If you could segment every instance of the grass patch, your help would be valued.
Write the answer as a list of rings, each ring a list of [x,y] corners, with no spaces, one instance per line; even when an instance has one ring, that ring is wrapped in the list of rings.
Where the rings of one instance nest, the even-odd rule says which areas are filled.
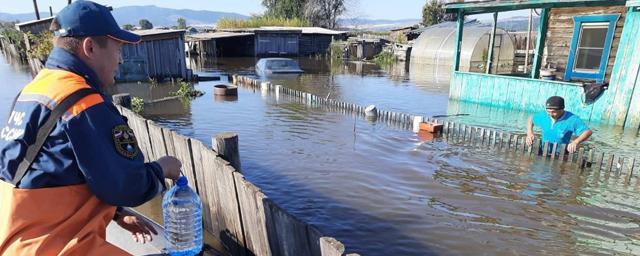
[[[178,81],[179,89],[175,92],[169,93],[174,96],[179,96],[182,98],[193,98],[198,97],[204,95],[204,92],[195,89],[192,84],[189,83],[181,80]]]
[[[381,66],[388,66],[393,64],[396,60],[396,58],[394,54],[388,51],[384,51],[374,57],[373,62]]]
[[[133,96],[135,97],[132,97],[131,102],[132,109],[135,113],[140,114],[142,114],[144,110],[144,101],[142,98]]]
[[[311,23],[307,20],[298,18],[289,19],[285,18],[263,17],[252,17],[248,19],[222,18],[217,22],[217,28],[220,29],[247,28],[256,28],[264,26],[276,26],[299,27],[310,27]]]
[[[342,41],[332,41],[330,45],[330,55],[332,59],[342,59],[344,55],[344,48],[346,45],[346,43]]]

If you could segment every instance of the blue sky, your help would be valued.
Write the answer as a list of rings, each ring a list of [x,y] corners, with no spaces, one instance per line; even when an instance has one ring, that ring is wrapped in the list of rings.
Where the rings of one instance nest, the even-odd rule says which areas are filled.
[[[99,3],[116,7],[135,5],[153,5],[170,8],[179,9],[209,10],[214,11],[233,12],[246,15],[262,13],[264,9],[261,4],[261,0],[155,0],[95,0]],[[381,0],[346,0],[351,1],[348,7],[349,12],[345,15],[350,18],[385,19],[421,19],[421,8],[427,0],[401,0],[397,1]],[[31,0],[0,0],[0,12],[11,13],[27,13],[33,11],[33,5]],[[66,5],[67,0],[37,0],[40,12],[47,12],[50,5],[56,13]]]

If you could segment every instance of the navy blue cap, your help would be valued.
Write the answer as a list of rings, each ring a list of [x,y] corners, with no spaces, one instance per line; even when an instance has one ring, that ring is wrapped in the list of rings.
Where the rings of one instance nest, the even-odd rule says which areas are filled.
[[[138,43],[140,40],[140,36],[122,29],[118,25],[111,13],[108,7],[89,1],[77,0],[64,8],[57,14],[55,19],[59,23],[61,28],[53,33],[57,36],[68,37],[103,36],[107,36],[119,41],[126,43]]]
[[[561,110],[565,108],[564,100],[562,97],[558,96],[553,96],[549,98],[548,98],[546,102],[546,108],[549,109]]]

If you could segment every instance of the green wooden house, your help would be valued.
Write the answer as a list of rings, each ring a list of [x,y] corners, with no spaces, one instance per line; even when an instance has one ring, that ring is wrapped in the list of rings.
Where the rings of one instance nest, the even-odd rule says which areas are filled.
[[[568,110],[591,122],[622,126],[636,129],[640,127],[640,88],[636,89],[636,85],[640,85],[640,36],[638,32],[640,25],[640,0],[634,0],[565,0],[561,1],[545,0],[504,0],[500,1],[473,1],[449,3],[445,5],[446,12],[458,14],[456,38],[458,42],[454,51],[453,73],[450,84],[450,98],[458,100],[506,108],[529,111],[543,111],[546,98],[555,95],[564,96]],[[540,10],[540,25],[537,31],[535,53],[531,72],[525,76],[519,75],[499,75],[465,72],[459,71],[461,42],[465,16],[474,14],[493,13],[494,25],[500,12],[517,10],[532,9]],[[583,85],[588,83],[609,84],[608,89],[594,102],[590,104],[585,103]],[[546,74],[546,78],[552,77],[556,80],[540,79],[541,70]],[[493,58],[490,50],[488,60]],[[491,69],[490,61],[486,65]]]

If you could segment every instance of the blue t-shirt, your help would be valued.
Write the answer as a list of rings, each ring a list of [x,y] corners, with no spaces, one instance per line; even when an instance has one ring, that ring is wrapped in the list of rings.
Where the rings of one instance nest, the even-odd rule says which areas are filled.
[[[564,115],[554,123],[551,117],[545,112],[538,113],[533,116],[533,124],[540,127],[542,130],[542,142],[558,143],[565,144],[570,143],[573,134],[579,135],[589,129],[583,121],[577,116],[570,112],[565,111]]]

